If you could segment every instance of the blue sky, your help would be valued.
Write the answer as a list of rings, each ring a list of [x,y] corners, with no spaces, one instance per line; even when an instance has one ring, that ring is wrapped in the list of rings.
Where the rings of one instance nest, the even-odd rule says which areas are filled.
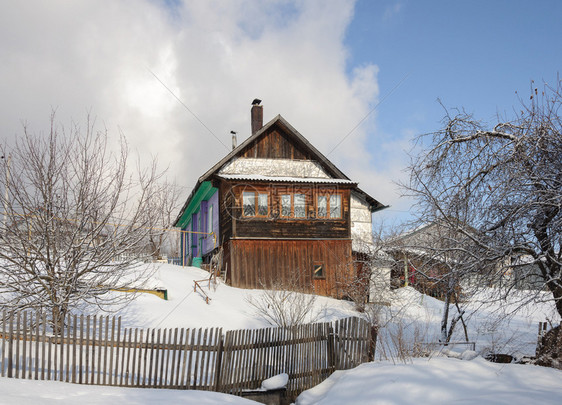
[[[495,122],[498,113],[508,115],[519,103],[515,91],[527,98],[531,79],[537,82],[555,82],[562,65],[562,1],[377,1],[359,0],[355,6],[354,16],[348,28],[345,41],[350,51],[348,71],[361,64],[374,63],[379,67],[378,80],[381,98],[392,92],[376,109],[377,135],[369,138],[369,148],[376,150],[381,137],[400,138],[430,132],[438,128],[444,112],[437,99],[441,100],[447,108],[464,108],[480,119]],[[392,158],[380,153],[380,159]],[[391,208],[384,216],[393,216]]]
[[[52,109],[56,109],[58,122],[67,127],[71,121],[83,122],[88,112],[95,117],[99,128],[106,128],[113,140],[122,132],[143,162],[157,156],[161,167],[168,167],[168,176],[187,197],[197,178],[228,152],[231,129],[239,132],[239,142],[249,135],[249,104],[255,97],[263,100],[265,122],[280,114],[369,194],[392,207],[375,216],[390,222],[407,218],[411,201],[401,198],[395,181],[405,181],[409,141],[416,135],[438,129],[443,115],[438,98],[449,108],[462,107],[482,119],[493,121],[497,112],[508,113],[518,104],[515,90],[526,96],[531,80],[553,82],[562,65],[562,23],[562,1],[505,1],[231,0],[83,0],[78,2],[29,0],[6,5],[0,14],[0,137],[6,143],[22,132],[22,121],[34,132],[46,130]],[[188,112],[159,81],[163,82],[193,113]]]

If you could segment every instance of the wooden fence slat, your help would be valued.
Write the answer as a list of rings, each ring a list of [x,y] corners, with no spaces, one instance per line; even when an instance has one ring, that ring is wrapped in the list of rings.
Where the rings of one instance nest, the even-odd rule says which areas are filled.
[[[164,364],[165,362],[164,353],[161,348],[165,345],[167,333],[167,329],[165,328],[162,333],[162,339],[160,344],[160,329],[158,332],[158,339],[159,341],[157,355],[157,360],[156,364],[158,365],[158,359],[160,356],[160,367],[159,376],[157,380],[157,386],[162,388],[163,384]]]
[[[49,336],[48,341],[48,355],[47,368],[48,366],[47,373],[47,380],[51,380],[51,362],[53,347],[53,337]],[[56,349],[55,347],[54,354],[54,373],[52,377],[53,380],[56,380]],[[54,324],[53,327],[53,335],[56,336],[56,328]]]
[[[3,309],[2,314],[2,334],[3,338],[1,344],[2,342],[1,353],[1,370],[0,374],[3,378],[5,375],[5,357],[6,335],[6,311],[7,310]]]
[[[200,379],[199,374],[199,362],[201,355],[201,349],[200,351],[202,336],[202,328],[198,328],[196,345],[195,346],[194,350],[195,350],[194,356],[195,354],[195,362],[193,370],[193,381],[192,385],[196,390],[199,382],[198,376]]]
[[[108,380],[108,384],[112,386],[113,378],[113,369],[114,357],[114,353],[115,325],[115,316],[113,316],[111,320],[111,326],[110,339],[108,343],[109,345],[109,365],[107,368]],[[106,356],[107,354],[107,349],[106,351]],[[104,384],[105,386],[105,382],[104,380]]]
[[[125,386],[129,386],[129,381],[131,381],[131,385],[134,385],[135,356],[136,352],[137,338],[137,328],[135,328],[134,339],[132,337],[132,327],[129,330],[129,344],[127,350],[127,365],[125,377]],[[131,348],[132,350],[132,356],[131,353]]]
[[[195,337],[197,333],[199,333],[200,336],[200,328],[198,332],[197,332],[196,333],[197,329],[192,329],[191,332],[191,344],[189,348],[189,358],[187,362],[187,370],[186,389],[191,389],[193,386],[191,379],[193,363],[193,355],[195,344]]]
[[[210,336],[212,333],[213,328],[205,328],[204,335],[202,343],[200,347],[200,354],[201,360],[200,367],[199,388],[204,390],[207,384],[205,373],[206,364],[209,360],[209,354],[210,352],[205,349],[208,347]]]
[[[26,378],[27,364],[27,325],[27,311],[23,311],[23,317],[22,334],[21,341],[23,342],[22,347],[22,351],[21,370],[22,368],[21,378],[24,379]],[[20,340],[18,337],[18,348],[20,345]],[[20,378],[17,372],[16,374],[16,378]],[[18,328],[19,330],[19,325]]]
[[[152,341],[150,348],[150,358],[148,368],[148,380],[146,385],[148,386],[152,386],[152,370],[153,366],[154,348],[155,332],[153,328],[151,335],[151,343]],[[148,333],[147,335],[147,342],[148,340]]]
[[[155,353],[154,376],[154,382],[153,386],[158,387],[160,386],[161,373],[158,371],[161,371],[161,366],[159,369],[160,362],[164,359],[160,359],[161,345],[161,329],[158,329],[157,332],[156,353]],[[163,332],[165,335],[165,328]]]
[[[135,354],[137,338],[137,328],[135,328],[135,332],[134,339],[132,339],[132,329],[129,329],[129,344],[127,350],[127,365],[125,377],[125,386],[129,386],[129,377],[131,380],[131,385],[134,385],[134,380],[135,358]],[[132,365],[131,362],[131,345],[133,350],[132,357]]]
[[[89,341],[90,325],[90,315],[87,315],[85,319],[86,323],[85,328],[84,327],[84,317],[81,318],[81,351],[84,351],[84,360],[81,355],[81,361],[80,366],[81,370],[80,377],[80,384],[84,383],[86,384],[88,383],[89,369],[90,339]],[[84,329],[85,329],[86,336],[84,341]]]
[[[13,364],[13,316],[11,313],[10,316],[8,320],[9,324],[9,330],[8,347],[8,351],[7,374],[8,378],[12,378],[13,376],[12,370]]]
[[[176,355],[178,351],[177,348],[178,329],[177,326],[174,330],[173,337],[173,341],[172,338],[172,334],[170,334],[170,341],[173,346],[172,353],[172,358],[170,370],[169,381],[169,385],[170,387],[174,387],[174,376],[175,376],[174,372],[176,365]],[[178,365],[179,363],[179,358],[178,360]]]
[[[244,374],[245,368],[244,370],[247,352],[244,348],[245,343],[246,345],[247,337],[249,331],[245,330],[242,330],[239,336],[239,343],[241,346],[239,353],[240,355],[237,362],[237,368],[236,372],[238,379],[235,393],[240,394],[242,389],[244,385],[243,379],[241,378]]]
[[[77,368],[76,364],[77,360],[76,356],[77,352],[76,353],[77,321],[77,316],[75,313],[72,319],[73,319],[73,325],[72,332],[73,330],[72,343],[72,369],[71,367],[72,375],[71,380],[74,384],[76,381],[76,368]],[[67,381],[68,383],[68,375],[68,371],[67,374]],[[67,365],[71,362],[69,361],[68,360]],[[70,347],[70,345],[67,346]]]
[[[208,342],[210,346],[207,352],[208,353],[208,357],[205,374],[206,376],[206,390],[211,390],[215,385],[215,380],[216,376],[213,371],[215,367],[211,367],[211,362],[217,362],[217,352],[220,338],[217,334],[222,333],[222,329],[218,328],[211,329],[212,335]]]
[[[234,349],[235,344],[236,346],[239,331],[230,331],[230,345],[228,354],[229,356],[229,360],[228,365],[229,363],[228,376],[228,383],[229,391],[232,391],[233,387],[234,375],[236,365],[237,357],[236,351]]]
[[[16,331],[16,346],[15,377],[19,379],[20,359],[20,347],[19,343],[21,339],[21,312],[18,312],[17,318]]]
[[[234,334],[233,354],[232,352],[233,359],[232,371],[231,384],[231,391],[234,395],[237,392],[238,388],[239,375],[240,371],[242,355],[242,350],[239,349],[240,342],[242,341],[242,330],[237,330]]]
[[[217,384],[218,384],[217,391],[220,392],[226,392],[226,386],[228,382],[229,363],[230,357],[230,340],[231,332],[227,331],[222,341],[222,346],[223,350],[221,350],[220,372],[219,371],[220,378]]]
[[[178,386],[181,387],[183,386],[185,389],[189,389],[189,378],[188,376],[186,381],[187,367],[189,366],[187,361],[188,357],[188,344],[190,336],[194,332],[190,329],[186,329],[185,334],[185,343],[183,353],[182,365],[181,378],[180,382]]]
[[[230,350],[231,355],[229,379],[230,391],[234,393],[235,386],[234,382],[235,382],[237,368],[236,367],[239,360],[240,353],[237,351],[235,349],[239,341],[241,331],[237,330],[232,332],[231,338],[232,338]]]
[[[268,351],[266,347],[263,346],[263,342],[265,334],[268,329],[259,329],[254,331],[254,337],[255,337],[253,345],[254,345],[251,368],[252,368],[252,374],[250,378],[253,381],[261,381],[263,378],[263,374],[264,370],[263,368],[266,356]]]
[[[127,338],[127,328],[124,328],[123,335],[123,342],[118,341],[120,342],[118,344],[123,346],[121,361],[121,370],[119,373],[119,367],[116,367],[117,370],[119,374],[119,386],[123,386],[123,382],[125,374],[126,374],[125,370],[126,368],[128,373],[128,358],[126,362],[126,357],[127,347],[130,343],[130,335],[128,340]],[[119,332],[121,329],[119,326]]]
[[[182,357],[182,348],[184,332],[184,328],[179,329],[180,336],[179,334],[178,344],[177,355],[178,357],[176,367],[176,373],[175,371],[176,378],[175,382],[174,387],[178,388],[180,385],[180,380],[179,382],[180,374],[180,366]]]
[[[121,319],[120,315],[117,319],[117,330],[116,343],[114,343],[115,349],[115,359],[114,357],[115,363],[113,368],[112,366],[112,372],[114,375],[113,377],[114,385],[118,385],[119,371],[119,357],[121,337]],[[113,355],[112,358],[113,360]]]
[[[145,374],[144,372],[141,376],[141,365],[146,373],[146,351],[147,347],[145,345],[144,352],[144,357],[143,356],[142,337],[144,330],[142,329],[140,330],[139,347],[139,367],[137,373],[137,387],[143,387],[144,385],[144,378]],[[148,336],[148,331],[147,329],[146,336]],[[144,359],[144,365],[142,361],[140,361]]]
[[[223,347],[224,343],[222,335],[222,329],[219,329],[218,335],[217,337],[218,341],[216,345],[217,348],[215,356],[216,356],[215,362],[214,383],[215,381],[214,391],[220,392],[221,386],[221,377],[222,379],[221,373],[222,365]]]
[[[90,370],[91,378],[91,384],[93,385],[95,381],[96,369],[95,364],[97,363],[95,362],[96,356],[96,337],[97,319],[97,315],[94,315],[92,321],[92,341],[91,362],[91,372]],[[99,345],[98,348],[99,350]]]
[[[64,319],[61,321],[57,321],[57,327],[59,331],[59,335],[57,337],[57,344],[59,345],[58,349],[59,355],[59,381],[63,381],[64,375],[64,346],[63,342],[64,330]]]
[[[41,361],[41,380],[45,380],[45,367],[46,345],[46,322],[47,324],[46,316],[44,313],[41,317],[42,321],[41,322],[43,327],[42,330],[42,345],[41,354],[42,352]],[[50,367],[50,360],[49,362],[49,369]]]
[[[34,358],[36,359],[39,357],[33,355],[35,346],[33,342],[34,342],[38,339],[34,339],[34,330],[33,319],[34,319],[32,311],[29,311],[29,318],[30,316],[29,325],[29,333],[30,337],[29,342],[29,346],[28,373],[28,379],[32,379],[33,377],[33,367],[34,361],[33,363]]]
[[[98,350],[97,357],[97,373],[96,384],[99,385],[101,384],[102,360],[102,354],[103,348],[102,350],[103,340],[103,316],[100,315],[98,323],[98,339],[97,352]]]

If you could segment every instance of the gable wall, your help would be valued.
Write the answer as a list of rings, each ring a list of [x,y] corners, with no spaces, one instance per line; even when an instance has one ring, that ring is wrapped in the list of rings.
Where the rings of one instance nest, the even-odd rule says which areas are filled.
[[[295,159],[312,159],[310,152],[306,151],[293,143],[289,139],[289,137],[276,127],[269,130],[265,135],[260,137],[240,155],[240,157],[247,158],[272,158]]]

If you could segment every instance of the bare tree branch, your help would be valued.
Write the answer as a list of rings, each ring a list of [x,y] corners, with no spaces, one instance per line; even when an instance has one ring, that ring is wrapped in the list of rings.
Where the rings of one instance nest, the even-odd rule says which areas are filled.
[[[139,287],[145,278],[139,260],[149,256],[160,246],[156,240],[152,245],[152,251],[146,249],[146,243],[165,210],[160,203],[165,189],[159,184],[162,174],[158,172],[155,162],[146,169],[129,170],[127,144],[124,136],[120,135],[120,147],[117,153],[109,151],[107,131],[96,131],[94,121],[88,117],[84,127],[74,124],[68,132],[57,124],[53,112],[49,133],[41,135],[32,134],[26,126],[13,147],[0,146],[0,152],[5,157],[0,163],[0,186],[4,192],[0,199],[4,215],[0,230],[0,302],[7,308],[39,308],[49,310],[54,323],[63,322],[68,311],[84,302],[92,302],[101,306],[128,298],[127,294],[109,294],[110,289],[118,288]]]

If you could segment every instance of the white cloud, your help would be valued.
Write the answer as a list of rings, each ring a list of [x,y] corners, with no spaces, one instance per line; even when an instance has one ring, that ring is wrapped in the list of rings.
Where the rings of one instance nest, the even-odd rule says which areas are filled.
[[[123,0],[66,2],[62,1],[35,1],[15,2],[0,15],[0,39],[4,62],[0,65],[0,127],[4,138],[21,131],[21,120],[27,120],[35,130],[46,129],[51,108],[57,108],[60,121],[81,120],[90,109],[114,136],[121,129],[133,147],[146,156],[157,155],[180,185],[190,188],[201,174],[229,151],[231,129],[239,132],[239,142],[250,134],[249,112],[251,100],[257,97],[263,100],[265,122],[280,113],[319,149],[326,154],[367,115],[379,98],[377,65],[356,67],[350,78],[346,74],[348,50],[343,44],[345,32],[353,17],[353,1],[188,1],[166,6],[164,2]],[[367,136],[376,136],[373,114],[328,156],[347,174],[361,181],[365,190],[387,203],[377,192],[386,173],[370,174],[378,170],[366,143]],[[212,130],[213,136],[155,79],[151,70]],[[214,138],[219,137],[226,147]]]

